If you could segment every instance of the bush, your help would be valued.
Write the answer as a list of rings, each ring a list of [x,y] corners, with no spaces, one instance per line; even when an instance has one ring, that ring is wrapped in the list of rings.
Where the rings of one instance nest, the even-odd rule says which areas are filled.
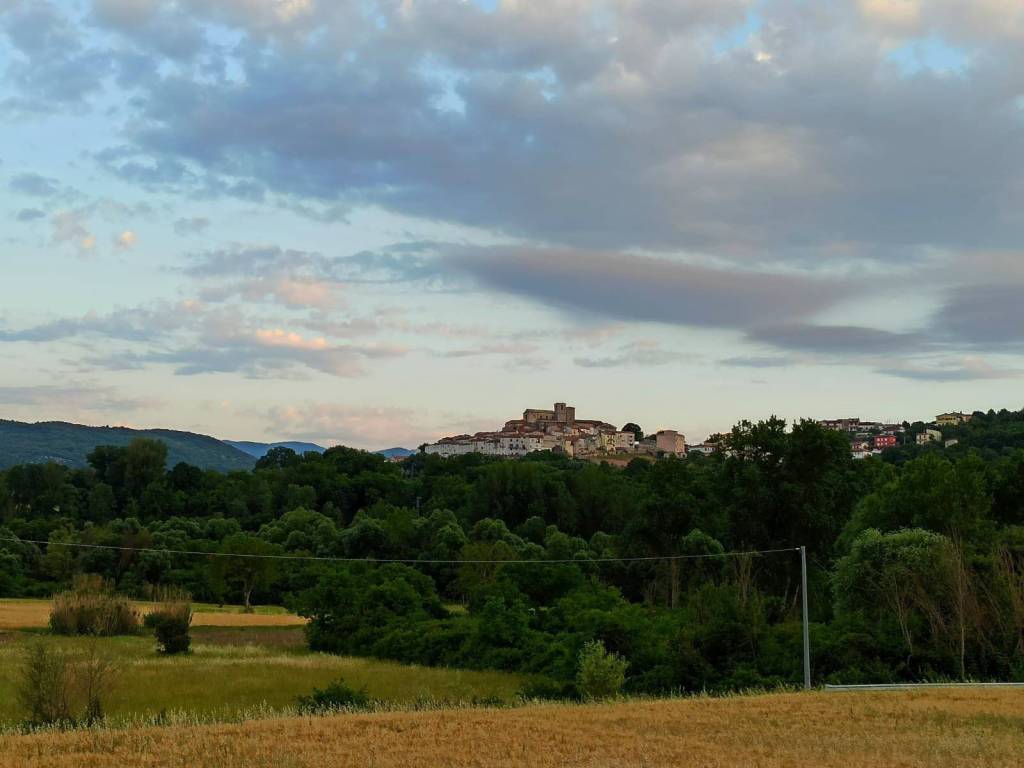
[[[343,678],[339,678],[323,689],[315,688],[311,695],[298,697],[297,706],[300,711],[308,713],[318,713],[342,709],[361,709],[367,707],[369,703],[369,697],[364,688],[357,690],[346,684]]]
[[[190,596],[184,590],[164,590],[158,597],[162,602],[145,616],[144,622],[146,627],[153,628],[159,651],[168,655],[188,653],[190,648],[190,625],[193,617]]]
[[[28,647],[16,693],[18,701],[27,712],[29,723],[36,724],[72,723],[72,678],[70,661],[65,651],[39,640]]]
[[[585,644],[578,657],[577,687],[585,699],[602,699],[616,696],[620,691],[624,682],[628,662],[616,654],[607,651],[602,641],[594,640]]]
[[[26,653],[16,691],[18,701],[26,711],[28,723],[35,725],[50,725],[55,724],[72,725],[78,722],[73,714],[80,706],[82,713],[80,721],[91,724],[103,719],[103,700],[116,683],[117,668],[114,662],[93,643],[81,658],[72,658],[67,652],[49,643],[38,641],[26,648]]]
[[[106,636],[138,633],[140,626],[139,616],[127,599],[114,594],[111,582],[93,574],[76,577],[72,590],[54,596],[49,622],[51,630],[54,634]]]

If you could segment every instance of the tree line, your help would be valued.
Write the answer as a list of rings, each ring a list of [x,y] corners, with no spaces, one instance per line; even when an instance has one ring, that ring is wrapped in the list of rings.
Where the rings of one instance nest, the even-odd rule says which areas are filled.
[[[813,661],[816,681],[870,682],[951,678],[1024,679],[1024,449],[986,442],[985,450],[937,451],[853,461],[846,438],[807,420],[788,425],[773,418],[734,427],[720,455],[632,462],[623,469],[542,452],[515,461],[469,455],[446,459],[420,454],[398,463],[342,446],[319,454],[273,449],[250,471],[219,473],[181,464],[165,469],[166,449],[159,441],[140,439],[125,447],[98,447],[83,470],[52,464],[21,465],[0,473],[0,537],[18,541],[0,541],[0,596],[47,596],[66,588],[78,574],[99,574],[129,596],[172,584],[206,602],[280,602],[309,617],[308,640],[313,649],[431,664],[531,672],[537,694],[574,695],[579,654],[596,640],[625,663],[625,689],[640,692],[769,686],[801,680],[800,571],[794,546],[808,547]],[[1024,429],[1024,412],[991,418],[994,428],[1010,434]],[[405,561],[390,563],[237,557],[233,554]],[[765,554],[729,553],[789,549]]]

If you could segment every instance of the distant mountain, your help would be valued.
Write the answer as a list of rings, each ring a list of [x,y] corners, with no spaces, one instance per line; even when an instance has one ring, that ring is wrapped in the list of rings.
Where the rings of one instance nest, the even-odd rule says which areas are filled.
[[[263,457],[270,449],[280,447],[290,448],[300,455],[309,451],[322,453],[327,449],[316,444],[296,441],[287,441],[271,443],[264,443],[248,441],[238,441],[224,440],[222,442],[258,459]]]
[[[395,447],[376,451],[374,452],[387,458],[404,458],[415,454],[418,451],[400,447]]]
[[[98,445],[126,446],[135,438],[143,437],[161,440],[168,446],[168,467],[183,462],[203,468],[223,471],[251,469],[255,463],[253,456],[210,436],[181,431],[162,429],[137,430],[124,427],[96,427],[63,422],[47,422],[27,423],[0,419],[0,469],[20,464],[53,461],[74,467],[87,467],[86,456]]]

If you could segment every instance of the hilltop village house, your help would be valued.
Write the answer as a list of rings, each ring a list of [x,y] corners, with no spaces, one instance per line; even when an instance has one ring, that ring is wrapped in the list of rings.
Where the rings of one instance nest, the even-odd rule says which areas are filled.
[[[819,420],[818,423],[825,428],[846,433],[850,440],[852,457],[858,459],[880,454],[886,449],[900,445],[910,439],[904,437],[906,430],[903,424],[866,421],[856,418]],[[913,441],[918,445],[937,443],[947,448],[957,444],[957,439],[944,439],[941,431],[934,427],[957,427],[968,423],[973,415],[960,412],[951,412],[937,415],[932,423],[914,436]]]
[[[510,457],[518,457],[534,451],[550,450],[575,457],[598,456],[614,454],[636,454],[684,456],[686,451],[685,436],[676,430],[661,430],[638,442],[633,432],[621,430],[609,423],[598,420],[577,419],[574,407],[555,402],[553,409],[526,409],[520,419],[510,420],[498,431],[446,437],[423,448],[424,452],[447,457],[470,453]]]

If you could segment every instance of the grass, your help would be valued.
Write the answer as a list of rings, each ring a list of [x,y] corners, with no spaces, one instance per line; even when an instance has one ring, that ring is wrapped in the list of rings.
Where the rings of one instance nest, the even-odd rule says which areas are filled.
[[[90,642],[98,642],[102,651],[116,658],[120,666],[119,681],[104,709],[113,718],[152,716],[164,711],[185,711],[203,716],[229,719],[254,707],[284,708],[293,704],[296,698],[341,676],[353,687],[365,687],[372,698],[399,704],[426,698],[456,702],[488,697],[512,700],[525,678],[508,673],[439,669],[309,652],[305,646],[301,628],[198,628],[193,631],[193,652],[187,656],[165,657],[157,654],[152,636],[102,638],[96,641],[86,638],[44,638],[73,652],[83,651]],[[11,724],[23,718],[14,696],[24,644],[41,638],[40,632],[14,632],[0,644],[0,724]]]
[[[202,765],[208,768],[302,768],[325,765],[371,765],[377,768],[416,768],[485,766],[547,768],[570,765],[597,768],[682,765],[716,768],[815,766],[825,768],[963,768],[1006,768],[1019,766],[1024,749],[1024,700],[1019,691],[983,689],[872,693],[793,693],[730,697],[631,701],[594,705],[535,705],[511,709],[468,709],[282,718],[210,725],[191,725],[0,736],[0,768],[144,765],[159,768]]]
[[[274,626],[302,626],[306,619],[290,613],[285,609],[278,606],[256,606],[254,613],[245,614],[240,606],[193,603],[193,626],[257,627]],[[0,603],[0,630],[47,628],[52,601],[47,599],[2,599]],[[153,607],[153,603],[135,601],[132,605],[144,615]]]

